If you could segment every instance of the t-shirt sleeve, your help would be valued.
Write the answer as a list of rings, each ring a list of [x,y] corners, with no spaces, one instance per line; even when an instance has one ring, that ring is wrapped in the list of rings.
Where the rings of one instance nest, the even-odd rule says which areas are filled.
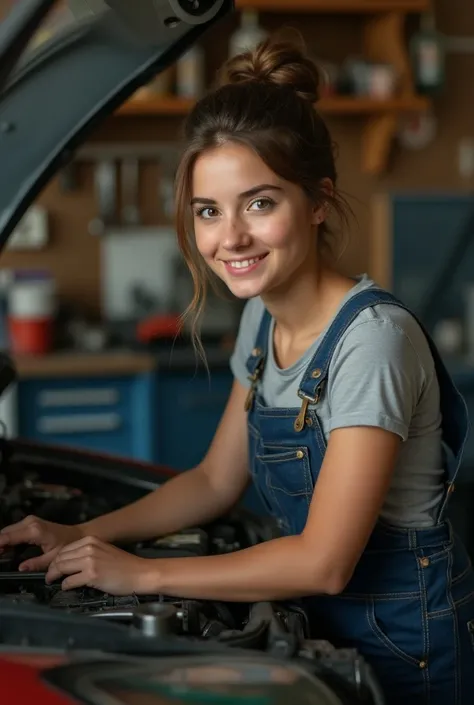
[[[247,300],[241,316],[238,333],[235,346],[230,359],[230,368],[235,378],[246,388],[250,387],[249,374],[246,365],[248,359],[254,347],[264,310],[263,303],[259,297]]]
[[[359,323],[350,330],[336,348],[329,370],[328,399],[330,410],[329,431],[342,427],[357,426],[376,426],[395,433],[405,441],[408,437],[409,427],[425,383],[425,373],[417,352],[404,329],[389,321],[371,320]]]

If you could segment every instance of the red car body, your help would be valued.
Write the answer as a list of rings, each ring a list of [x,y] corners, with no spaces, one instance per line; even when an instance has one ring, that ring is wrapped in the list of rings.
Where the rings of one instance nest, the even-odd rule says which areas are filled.
[[[7,705],[77,705],[77,701],[66,694],[58,691],[52,686],[42,680],[42,674],[45,669],[64,664],[69,659],[65,656],[49,656],[25,654],[12,655],[0,655],[0,677],[1,701]]]

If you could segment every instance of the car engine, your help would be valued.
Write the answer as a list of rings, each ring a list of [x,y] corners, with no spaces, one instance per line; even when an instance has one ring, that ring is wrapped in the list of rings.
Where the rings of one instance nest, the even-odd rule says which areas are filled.
[[[5,550],[0,556],[0,598],[20,603],[32,603],[89,615],[109,614],[113,619],[124,618],[109,610],[132,608],[140,604],[165,600],[162,596],[139,597],[135,595],[117,598],[92,589],[62,591],[59,585],[46,585],[43,573],[20,573],[17,566],[28,557],[40,555],[41,551],[37,546],[21,546]],[[29,515],[34,515],[46,520],[66,524],[83,522],[115,509],[115,502],[71,486],[43,483],[33,471],[17,482],[8,485],[5,476],[0,475],[0,526],[5,526],[19,521]],[[231,517],[202,528],[194,528],[150,541],[139,542],[121,546],[135,555],[147,558],[190,557],[231,552],[259,540],[258,528],[235,518]],[[237,609],[234,614],[226,609],[192,601],[178,604],[183,633],[201,637],[216,636],[225,629],[237,628],[238,621],[241,616]]]
[[[20,562],[41,552],[38,547],[24,545],[0,552],[0,650],[11,647],[85,649],[114,654],[151,655],[188,652],[190,648],[208,649],[257,650],[273,657],[296,660],[331,685],[343,704],[367,703],[371,705],[384,702],[369,666],[355,650],[336,648],[325,640],[311,639],[306,614],[299,604],[261,602],[250,604],[169,598],[162,595],[132,595],[116,597],[91,588],[62,591],[60,583],[47,585],[44,573],[18,572]],[[64,524],[79,523],[113,510],[143,494],[148,481],[148,490],[153,489],[149,469],[140,475],[140,468],[127,468],[113,460],[54,449],[51,453],[5,442],[0,448],[0,527],[17,522],[29,515]],[[267,540],[278,532],[269,520],[258,518],[240,508],[220,520],[153,540],[120,546],[136,555],[151,558],[209,555],[227,553]]]

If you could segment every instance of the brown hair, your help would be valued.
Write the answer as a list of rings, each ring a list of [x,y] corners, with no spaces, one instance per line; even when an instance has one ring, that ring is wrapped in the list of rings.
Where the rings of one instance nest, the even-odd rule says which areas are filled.
[[[197,103],[187,117],[184,127],[186,146],[178,167],[176,179],[176,223],[179,246],[191,273],[194,284],[194,297],[185,314],[194,313],[193,328],[194,339],[202,353],[202,348],[196,335],[199,317],[203,310],[210,271],[197,251],[192,231],[192,216],[190,207],[192,171],[197,158],[206,150],[230,141],[250,147],[273,172],[288,181],[299,185],[315,204],[327,202],[343,220],[347,220],[348,206],[335,188],[337,179],[333,145],[327,126],[313,105],[319,100],[320,75],[316,65],[303,50],[291,42],[279,40],[266,40],[253,51],[232,58],[226,63],[220,73],[217,87]],[[328,226],[324,222],[318,230],[321,245],[328,245]],[[323,187],[323,179],[332,181],[334,191],[330,194]]]

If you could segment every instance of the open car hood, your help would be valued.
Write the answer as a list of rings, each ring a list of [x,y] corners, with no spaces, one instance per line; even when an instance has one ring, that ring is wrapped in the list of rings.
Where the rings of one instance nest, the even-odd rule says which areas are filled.
[[[109,116],[139,88],[172,64],[212,26],[235,7],[233,0],[71,0],[66,4],[70,20],[35,50],[32,41],[48,20],[48,12],[61,4],[52,0],[22,0],[14,5],[10,13],[0,26],[0,201],[0,251],[32,202],[52,177],[72,159],[75,149],[83,143],[100,122]]]
[[[298,604],[244,604],[167,598],[161,595],[115,597],[90,588],[62,592],[60,583],[46,584],[44,573],[22,573],[17,566],[37,547],[21,546],[0,554],[0,701],[12,703],[106,703],[160,703],[269,704],[290,701],[298,705],[354,705],[361,702],[378,705],[384,702],[369,666],[354,649],[338,649],[325,640],[311,639],[306,615]],[[233,0],[74,0],[69,3],[73,20],[36,48],[32,42],[53,2],[49,0],[20,0],[0,29],[0,249],[35,197],[57,171],[66,165],[91,131],[145,83],[177,60],[207,29],[233,8]],[[168,479],[166,469],[80,452],[0,437],[0,526],[10,525],[30,514],[59,523],[78,523],[131,503]],[[222,521],[123,547],[136,555],[152,558],[222,554],[254,545],[275,536],[271,521],[249,515],[240,507]],[[14,376],[14,368],[5,356],[0,356],[0,393]],[[43,674],[46,661],[59,652],[58,666]]]

